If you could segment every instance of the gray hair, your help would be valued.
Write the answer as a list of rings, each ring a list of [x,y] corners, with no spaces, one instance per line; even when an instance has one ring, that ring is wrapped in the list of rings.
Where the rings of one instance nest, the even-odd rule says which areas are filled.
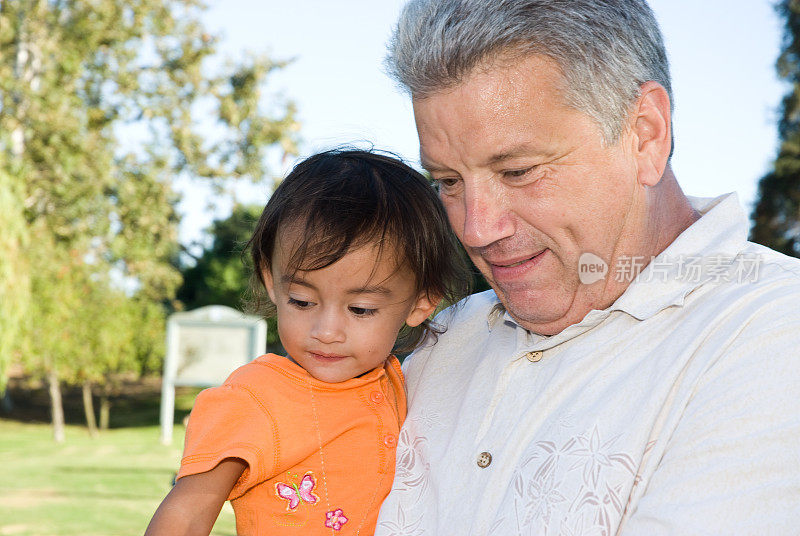
[[[486,65],[503,54],[541,54],[553,60],[559,65],[565,80],[564,96],[566,104],[588,115],[599,125],[608,144],[616,143],[623,130],[630,105],[639,97],[641,84],[652,80],[662,85],[673,101],[668,61],[661,33],[652,11],[645,0],[411,0],[404,8],[390,42],[386,65],[389,73],[416,98],[423,98],[439,91],[457,86],[467,78],[478,65]]]

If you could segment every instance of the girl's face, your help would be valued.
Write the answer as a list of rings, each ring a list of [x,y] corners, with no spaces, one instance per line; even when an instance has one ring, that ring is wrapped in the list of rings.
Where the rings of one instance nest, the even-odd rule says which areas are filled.
[[[341,382],[360,375],[382,365],[390,354],[399,331],[404,323],[413,327],[424,321],[435,309],[436,303],[415,291],[415,275],[407,268],[397,268],[395,249],[386,247],[380,256],[376,246],[368,245],[351,251],[334,264],[322,269],[310,271],[292,271],[287,265],[291,252],[282,252],[278,247],[273,255],[271,271],[264,278],[269,296],[277,308],[278,330],[281,341],[291,358],[318,380],[331,383]],[[296,244],[291,232],[286,232],[277,243]]]

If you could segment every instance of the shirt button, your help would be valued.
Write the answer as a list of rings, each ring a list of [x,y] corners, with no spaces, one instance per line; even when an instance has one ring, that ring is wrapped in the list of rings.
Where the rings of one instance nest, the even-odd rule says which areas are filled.
[[[387,434],[384,438],[384,445],[388,448],[394,448],[397,443],[397,437],[391,434]]]
[[[543,355],[543,351],[530,351],[525,354],[526,359],[527,359],[531,362],[538,362],[542,359]]]
[[[477,465],[482,468],[486,468],[490,465],[492,461],[492,457],[491,453],[487,452],[483,452],[478,455],[477,461]]]
[[[383,401],[384,397],[384,396],[381,392],[377,391],[373,391],[370,395],[370,399],[372,402],[377,404]]]

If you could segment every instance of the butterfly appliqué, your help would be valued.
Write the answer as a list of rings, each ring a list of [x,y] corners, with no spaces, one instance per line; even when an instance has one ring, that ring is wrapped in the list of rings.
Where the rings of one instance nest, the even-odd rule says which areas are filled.
[[[295,511],[302,501],[312,505],[319,501],[319,498],[313,491],[316,486],[316,478],[312,471],[307,471],[297,485],[292,478],[289,478],[290,483],[288,484],[281,482],[275,483],[275,489],[278,497],[288,501],[286,508],[287,511]],[[289,474],[289,476],[295,478],[298,476]]]

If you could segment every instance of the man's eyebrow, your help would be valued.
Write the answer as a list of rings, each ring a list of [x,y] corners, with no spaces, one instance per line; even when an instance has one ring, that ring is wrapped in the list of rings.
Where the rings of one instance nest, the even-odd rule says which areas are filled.
[[[548,153],[537,149],[529,144],[523,143],[522,144],[516,145],[509,148],[500,153],[491,156],[487,161],[489,165],[501,163],[508,160],[520,157],[539,156],[548,156]]]
[[[497,154],[493,155],[486,160],[486,165],[495,165],[504,161],[520,157],[538,156],[549,157],[550,153],[537,149],[531,145],[526,143],[522,143],[511,147]],[[452,171],[449,167],[434,163],[427,159],[422,153],[420,159],[421,166],[426,170],[430,172],[439,171]]]
[[[426,159],[424,155],[420,155],[420,164],[422,168],[429,172],[440,171],[450,171],[450,169],[445,166],[438,165]]]

